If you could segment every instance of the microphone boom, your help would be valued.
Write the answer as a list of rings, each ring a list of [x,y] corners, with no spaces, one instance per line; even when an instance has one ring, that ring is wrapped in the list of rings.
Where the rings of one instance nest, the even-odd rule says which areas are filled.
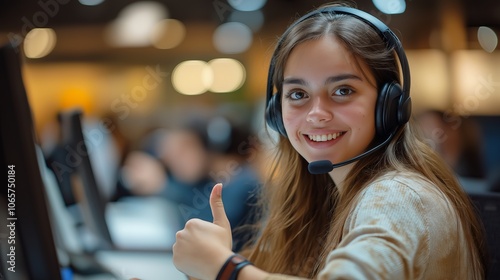
[[[351,163],[367,156],[378,150],[387,144],[388,144],[395,134],[394,131],[388,138],[378,145],[363,153],[350,159],[336,164],[332,164],[332,162],[328,160],[322,160],[310,162],[308,166],[308,171],[312,174],[323,174],[328,173],[335,168],[343,166]]]

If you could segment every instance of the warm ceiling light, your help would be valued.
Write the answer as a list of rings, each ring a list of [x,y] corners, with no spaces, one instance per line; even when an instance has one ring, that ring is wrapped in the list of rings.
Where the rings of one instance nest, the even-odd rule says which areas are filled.
[[[52,51],[55,46],[56,42],[56,34],[54,30],[50,28],[33,28],[26,36],[24,42],[24,49],[25,55],[29,58],[41,58],[46,56]]]
[[[446,54],[442,51],[438,50],[407,50],[406,53],[409,62],[412,82],[411,84],[411,88],[413,104],[423,107],[446,108],[450,99],[450,79],[448,67],[448,62]]]
[[[116,20],[112,22],[106,31],[106,38],[112,46],[134,47],[144,47],[150,45],[153,31],[158,22],[168,17],[168,11],[165,6],[158,2],[146,1],[131,3],[123,9]]]
[[[482,26],[478,28],[478,32],[477,34],[479,43],[484,50],[490,53],[492,53],[496,48],[498,44],[498,38],[495,32],[495,31],[490,28],[485,26]]]
[[[82,109],[86,115],[94,113],[95,105],[95,101],[90,91],[84,88],[71,86],[62,90],[61,94],[59,97],[59,105],[61,110],[66,110],[72,108],[78,107]]]
[[[244,66],[238,61],[234,59],[226,58],[220,58],[212,60],[208,63],[213,71],[213,82],[209,89],[210,91],[219,93],[226,92],[232,92],[240,88],[243,84],[245,80],[246,74]]]
[[[183,23],[178,20],[172,19],[165,19],[158,22],[155,27],[153,31],[152,38],[152,43],[156,48],[161,49],[170,49],[174,48],[180,44],[183,40],[185,36],[186,29]]]
[[[222,53],[231,54],[241,53],[247,50],[250,46],[252,42],[252,32],[249,27],[241,23],[237,22],[229,22],[220,25],[215,31],[213,37],[213,42],[216,49]]]
[[[476,115],[498,115],[500,104],[500,94],[498,94],[498,83],[500,75],[500,54],[495,52],[491,53],[486,53],[481,50],[460,50],[452,53],[450,59],[451,59],[452,79],[454,83],[453,100],[453,109],[460,114],[465,116]]]
[[[177,65],[174,69],[172,73],[172,83],[175,90],[182,94],[189,95],[198,95],[206,92],[213,83],[213,73],[211,68],[206,62],[198,60],[188,60],[190,61],[185,61]]]

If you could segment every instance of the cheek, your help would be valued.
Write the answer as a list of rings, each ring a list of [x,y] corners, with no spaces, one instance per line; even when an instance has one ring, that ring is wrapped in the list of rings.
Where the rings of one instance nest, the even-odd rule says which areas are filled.
[[[368,112],[366,113],[360,114],[358,117],[358,123],[361,125],[357,128],[361,133],[365,134],[367,138],[372,139],[375,135],[376,130],[375,125],[375,123],[374,112]]]
[[[288,129],[290,127],[294,125],[292,124],[296,121],[289,109],[285,106],[283,106],[282,109],[282,118],[284,126]]]
[[[295,147],[295,143],[299,142],[298,134],[299,136],[298,131],[300,131],[300,125],[301,119],[302,118],[298,117],[297,113],[293,113],[290,111],[284,110],[283,113],[283,123],[289,139],[293,146]]]
[[[338,111],[336,116],[351,127],[352,131],[354,132],[360,137],[364,138],[368,137],[372,138],[375,134],[375,125],[374,110],[367,110],[365,106],[360,106],[356,108],[350,108],[346,110]]]

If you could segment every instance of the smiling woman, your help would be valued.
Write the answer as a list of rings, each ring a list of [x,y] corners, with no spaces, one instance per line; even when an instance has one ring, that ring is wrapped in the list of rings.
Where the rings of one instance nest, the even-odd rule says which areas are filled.
[[[210,200],[214,219],[213,223],[190,220],[178,234],[174,249],[174,263],[180,270],[193,277],[204,279],[229,280],[264,279],[445,279],[452,275],[459,279],[484,279],[486,262],[483,245],[484,235],[472,204],[449,168],[429,146],[425,145],[410,119],[411,110],[409,65],[399,40],[389,28],[373,16],[351,7],[333,5],[322,7],[303,16],[289,27],[279,41],[271,61],[268,84],[266,118],[268,125],[280,133],[274,162],[269,179],[261,197],[262,219],[254,239],[242,253],[249,261],[234,253],[228,245],[231,237],[221,199],[221,185],[215,185]],[[316,168],[315,172],[308,172],[308,165],[328,162],[329,168]]]

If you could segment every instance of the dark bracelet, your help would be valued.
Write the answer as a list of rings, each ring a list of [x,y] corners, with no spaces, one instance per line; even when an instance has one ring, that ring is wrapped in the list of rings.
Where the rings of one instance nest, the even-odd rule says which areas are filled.
[[[221,268],[215,280],[235,280],[240,270],[245,266],[249,264],[251,264],[252,263],[242,256],[238,254],[233,254],[227,259]]]
[[[222,277],[228,265],[232,259],[233,258],[237,256],[237,254],[233,254],[227,259],[219,271],[217,275],[215,280],[220,280],[224,279]]]
[[[239,273],[242,268],[248,265],[252,265],[252,263],[250,261],[246,260],[238,264],[237,265],[233,271],[229,279],[230,280],[237,280],[237,277]]]

